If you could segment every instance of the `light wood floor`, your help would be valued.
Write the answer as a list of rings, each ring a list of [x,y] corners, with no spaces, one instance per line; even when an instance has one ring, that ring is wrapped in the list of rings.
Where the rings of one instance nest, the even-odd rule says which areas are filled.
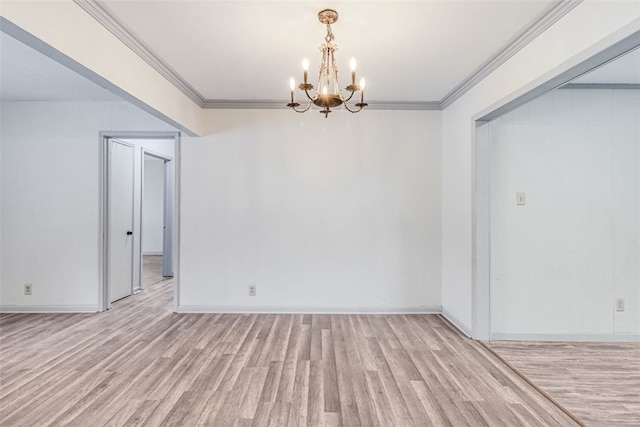
[[[172,280],[160,280],[145,286],[142,293],[117,302],[109,312],[94,314],[0,314],[0,426],[117,426],[121,425],[174,426],[307,426],[332,425],[355,426],[542,426],[575,425],[569,418],[480,345],[462,336],[438,315],[175,314],[171,312]]]
[[[163,257],[160,255],[144,255],[143,258],[143,288],[145,288],[161,281],[171,281],[173,278],[163,277],[162,274],[162,261]]]
[[[498,353],[588,426],[640,426],[640,343],[569,343],[494,341],[489,344]]]

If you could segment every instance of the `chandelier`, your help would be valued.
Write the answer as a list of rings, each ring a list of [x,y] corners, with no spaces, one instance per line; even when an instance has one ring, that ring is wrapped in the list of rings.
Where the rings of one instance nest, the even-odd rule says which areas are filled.
[[[322,108],[319,113],[323,113],[327,118],[332,108],[342,105],[351,113],[356,113],[369,104],[364,103],[364,95],[365,81],[363,77],[357,85],[355,76],[356,62],[352,57],[350,62],[351,74],[351,84],[346,87],[347,97],[343,96],[338,84],[338,69],[335,63],[334,53],[337,49],[337,45],[333,43],[334,37],[330,26],[338,20],[338,13],[330,8],[318,12],[318,18],[320,22],[326,25],[327,33],[324,39],[325,43],[320,46],[322,53],[322,61],[319,72],[318,85],[313,96],[310,92],[315,88],[308,81],[308,73],[309,63],[308,59],[303,59],[303,82],[297,87],[304,92],[308,100],[306,107],[300,108],[300,104],[295,101],[294,93],[295,87],[295,81],[292,77],[290,81],[291,101],[287,106],[300,113],[308,111],[312,104]],[[360,101],[350,107],[348,103],[356,92],[360,92]]]

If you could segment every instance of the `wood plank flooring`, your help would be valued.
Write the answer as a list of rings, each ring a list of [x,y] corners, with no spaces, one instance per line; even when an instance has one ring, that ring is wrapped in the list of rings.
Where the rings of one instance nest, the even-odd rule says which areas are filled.
[[[493,341],[489,345],[509,363],[519,370],[588,426],[640,426],[640,343],[589,343]]]
[[[162,274],[163,267],[162,265],[163,259],[162,255],[143,255],[143,273],[142,277],[143,283],[143,288],[157,283],[161,281],[169,281],[173,279],[169,277],[163,277]]]
[[[0,314],[0,426],[13,426],[400,426],[570,426],[574,422],[476,342],[463,337],[439,315],[205,314],[175,314],[171,312],[172,280],[161,280],[145,286],[142,293],[117,302],[109,312],[94,314]]]

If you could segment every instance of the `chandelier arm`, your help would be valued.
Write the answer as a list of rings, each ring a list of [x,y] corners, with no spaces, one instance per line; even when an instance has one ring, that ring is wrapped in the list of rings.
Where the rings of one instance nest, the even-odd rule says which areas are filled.
[[[345,109],[350,112],[352,113],[356,113],[362,110],[363,107],[361,106],[357,109],[352,110],[345,101],[344,105]]]
[[[355,92],[356,91],[351,91],[348,98],[343,98],[341,92],[340,95],[341,98],[345,104],[351,100]]]
[[[311,102],[315,99],[312,97],[311,97],[307,89],[303,89],[306,95],[310,102]]]
[[[350,112],[353,113],[357,113],[361,111],[364,107],[368,105],[369,104],[363,103],[354,104],[359,108],[355,109],[351,109],[347,103],[345,101],[344,105],[345,109]]]
[[[309,102],[306,108],[302,109],[299,109],[294,106],[289,107],[292,108],[295,112],[302,113],[303,113],[309,110],[312,104],[313,103]]]

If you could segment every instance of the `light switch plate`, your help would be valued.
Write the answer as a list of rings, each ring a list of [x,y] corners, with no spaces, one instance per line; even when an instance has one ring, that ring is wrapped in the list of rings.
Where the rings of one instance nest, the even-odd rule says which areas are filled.
[[[526,193],[524,192],[517,192],[516,195],[516,202],[518,206],[522,206],[526,205]]]

